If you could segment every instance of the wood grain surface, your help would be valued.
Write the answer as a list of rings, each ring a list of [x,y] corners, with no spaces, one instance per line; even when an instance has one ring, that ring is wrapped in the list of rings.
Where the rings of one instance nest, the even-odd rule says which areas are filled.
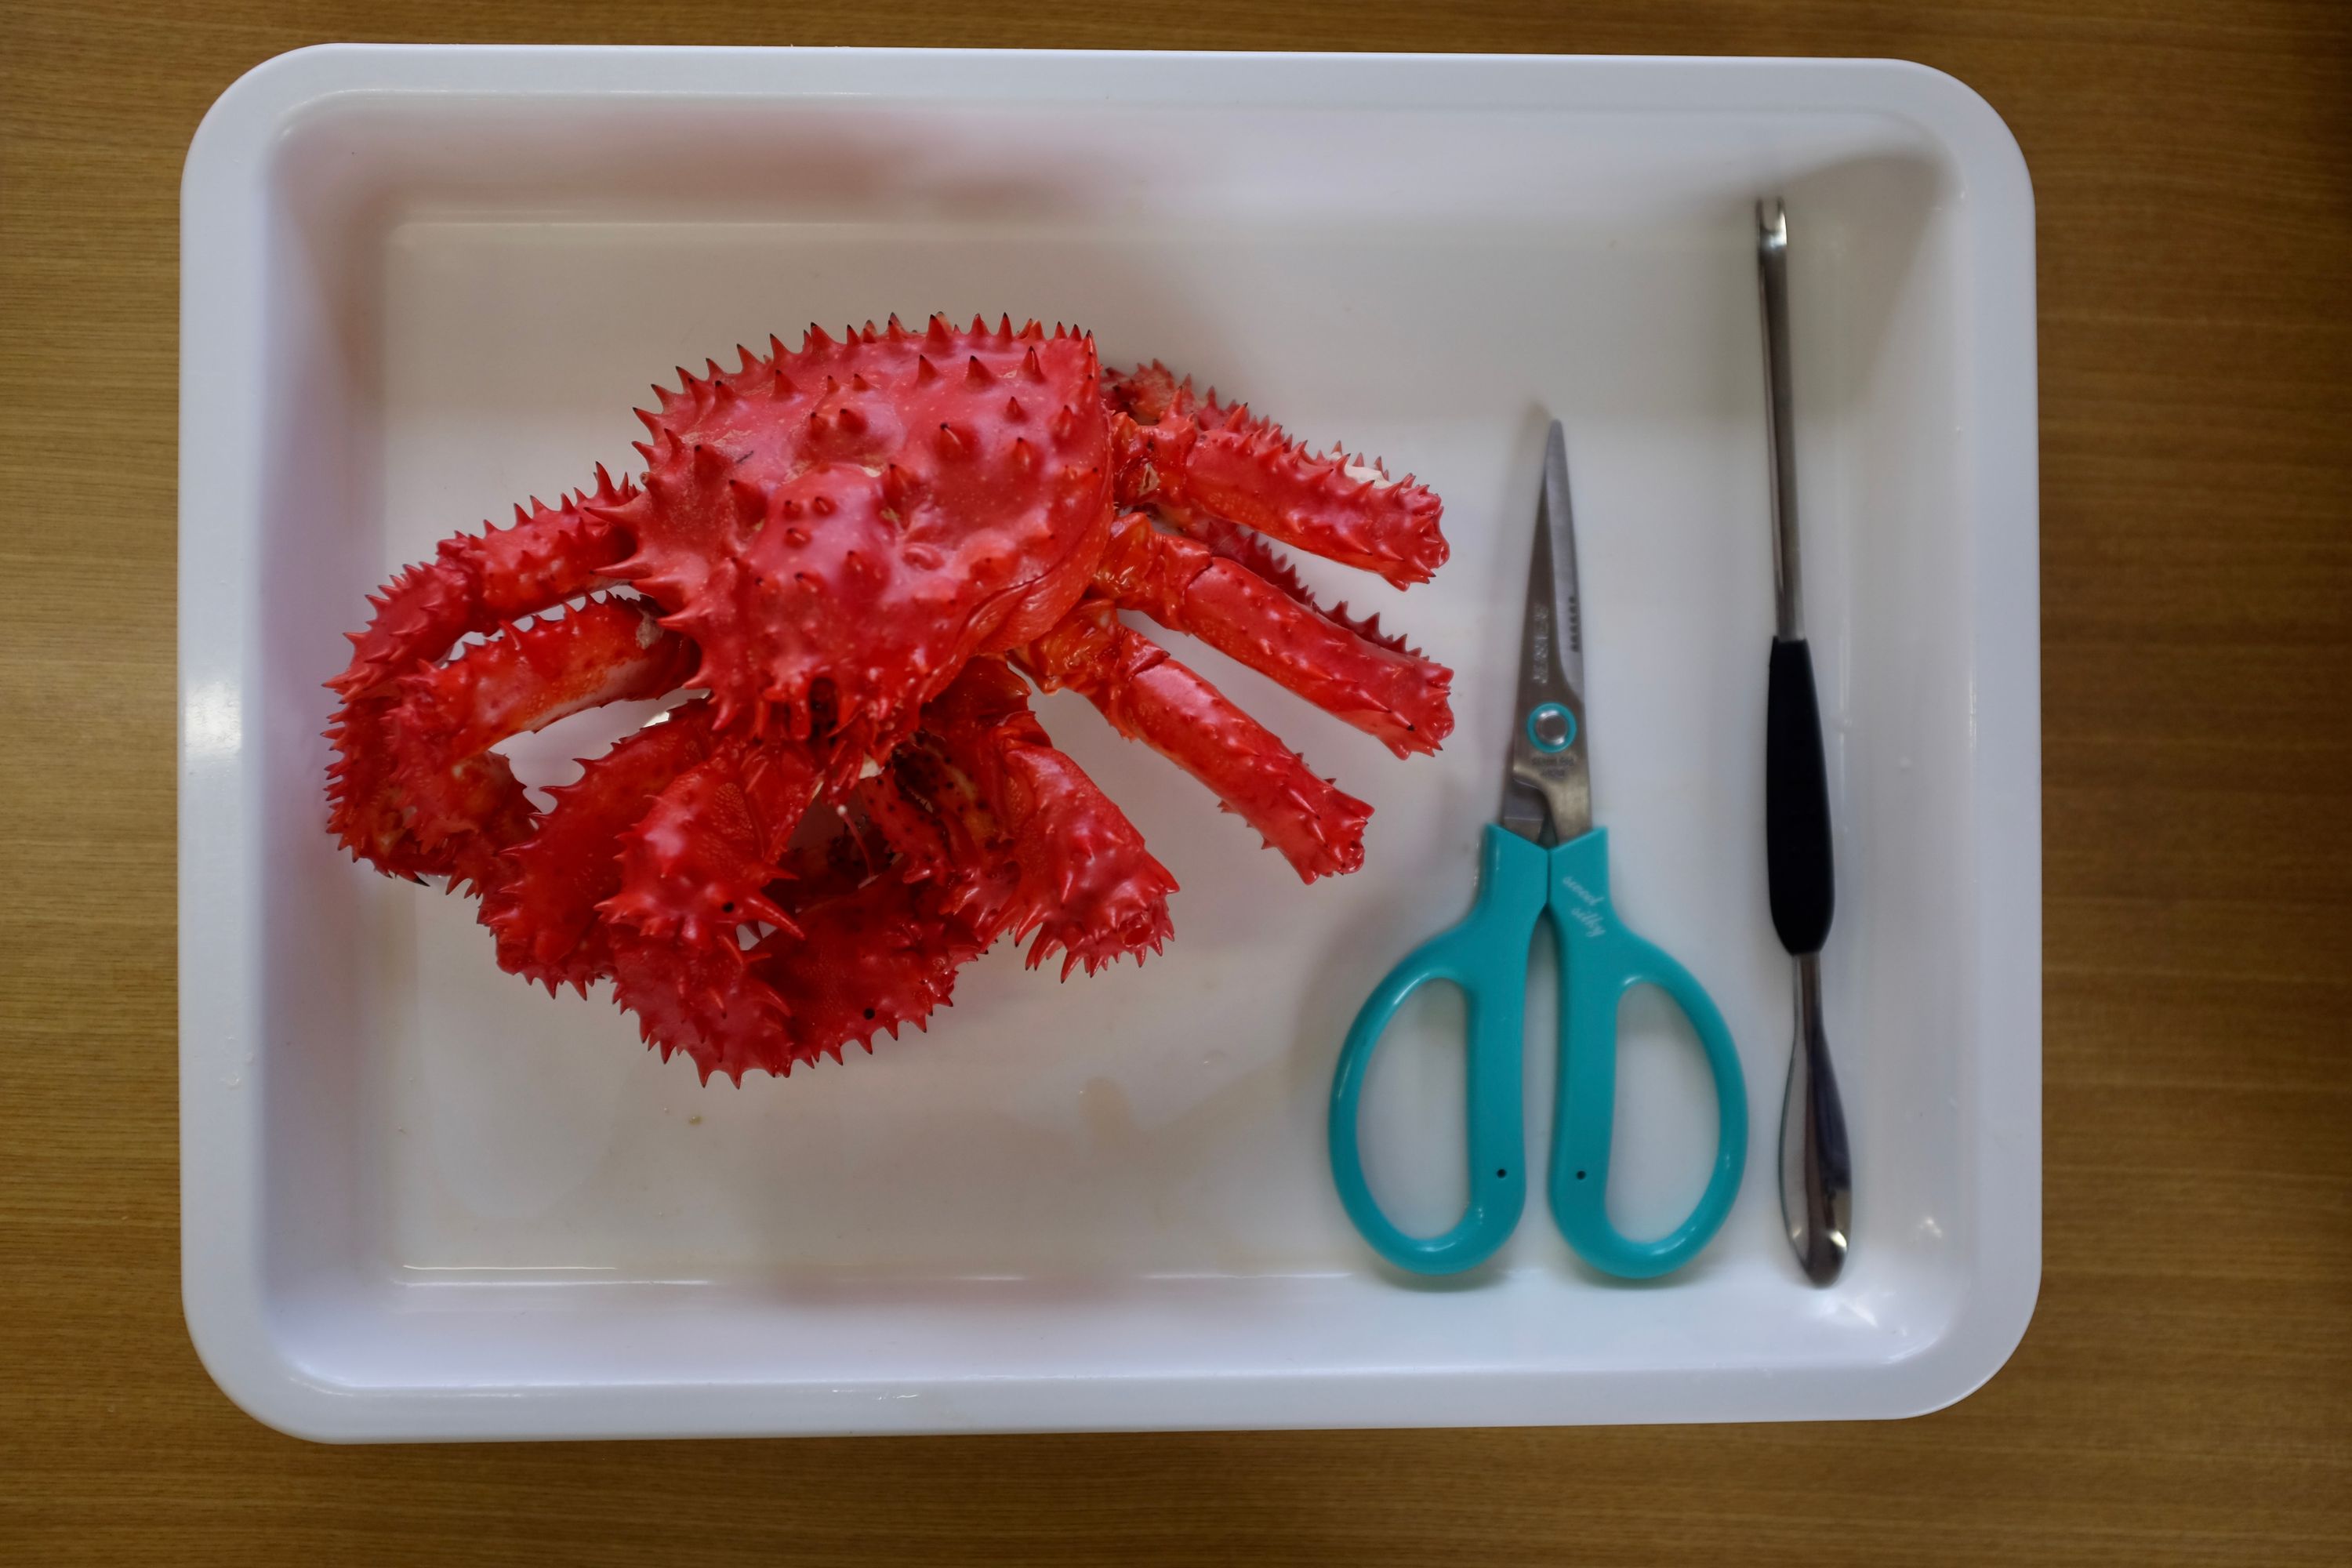
[[[2098,1563],[2352,1561],[2352,9],[2331,4],[2005,0],[1919,5],[1852,1],[1198,0],[1157,7],[578,1],[160,4],[8,0],[0,16],[0,1561],[227,1563],[388,1561],[1328,1560]],[[199,115],[243,69],[280,50],[325,39],[1209,47],[1889,55],[1936,64],[1983,91],[2021,138],[2037,187],[2042,295],[2047,930],[2046,1263],[2038,1316],[2011,1366],[1960,1406],[1916,1422],[1827,1426],[328,1449],[276,1436],[231,1407],[196,1363],[179,1315],[176,1237],[173,775],[177,176]]]

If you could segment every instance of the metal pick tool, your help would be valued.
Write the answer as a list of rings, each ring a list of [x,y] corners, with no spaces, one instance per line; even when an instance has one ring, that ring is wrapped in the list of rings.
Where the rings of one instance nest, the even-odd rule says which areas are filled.
[[[1777,612],[1769,677],[1766,773],[1767,855],[1770,905],[1777,934],[1795,963],[1795,1026],[1780,1140],[1781,1207],[1790,1241],[1807,1277],[1817,1286],[1837,1279],[1848,1251],[1851,1216],[1851,1165],[1844,1118],[1823,1026],[1820,955],[1832,925],[1834,885],[1825,763],[1811,661],[1803,624],[1786,278],[1789,230],[1783,204],[1777,199],[1758,204],[1759,286],[1764,340]]]

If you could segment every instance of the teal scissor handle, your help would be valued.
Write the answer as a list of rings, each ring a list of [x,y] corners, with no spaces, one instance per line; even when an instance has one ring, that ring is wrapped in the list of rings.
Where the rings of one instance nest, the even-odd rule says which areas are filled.
[[[1562,974],[1561,1041],[1549,1187],[1555,1221],[1573,1248],[1593,1267],[1621,1277],[1647,1279],[1671,1271],[1690,1259],[1713,1237],[1736,1200],[1746,1162],[1748,1122],[1744,1078],[1728,1027],[1707,993],[1680,963],[1621,923],[1610,897],[1607,831],[1596,828],[1549,852],[1549,900]],[[1711,1072],[1718,1112],[1717,1152],[1706,1185],[1694,1208],[1676,1227],[1653,1241],[1625,1237],[1607,1217],[1605,1194],[1612,1142],[1619,1007],[1625,992],[1644,983],[1661,990],[1689,1019]]]
[[[1525,1200],[1521,1047],[1527,952],[1535,921],[1550,910],[1562,969],[1560,1056],[1549,1190],[1556,1223],[1575,1250],[1595,1268],[1626,1278],[1653,1278],[1680,1266],[1711,1240],[1736,1197],[1746,1159],[1747,1121],[1744,1080],[1728,1030],[1705,989],[1671,956],[1622,927],[1609,899],[1606,830],[1595,830],[1549,851],[1491,824],[1485,832],[1479,899],[1464,921],[1415,949],[1372,991],[1349,1028],[1334,1081],[1328,1135],[1335,1183],[1349,1217],[1376,1251],[1397,1267],[1425,1274],[1456,1273],[1489,1258],[1517,1226]],[[1359,1140],[1359,1101],[1374,1047],[1404,998],[1429,981],[1450,981],[1464,992],[1466,1013],[1468,1205],[1460,1221],[1440,1236],[1421,1238],[1400,1231],[1379,1207],[1363,1173]],[[1618,1005],[1626,990],[1641,983],[1658,986],[1688,1016],[1707,1059],[1718,1103],[1717,1149],[1708,1183],[1692,1213],[1667,1236],[1647,1242],[1625,1237],[1607,1219],[1605,1202],[1613,1118]]]
[[[1442,1275],[1469,1268],[1490,1256],[1516,1227],[1525,1205],[1522,1038],[1527,955],[1534,926],[1546,908],[1549,858],[1542,847],[1491,824],[1485,832],[1478,898],[1466,919],[1411,952],[1368,996],[1348,1034],[1335,1079],[1329,1125],[1330,1162],[1342,1204],[1360,1233],[1390,1263],[1415,1272]],[[1415,1237],[1398,1229],[1380,1208],[1364,1175],[1359,1142],[1359,1100],[1375,1046],[1398,1008],[1413,991],[1432,981],[1452,982],[1463,992],[1466,1014],[1468,1205],[1459,1222],[1439,1237]]]

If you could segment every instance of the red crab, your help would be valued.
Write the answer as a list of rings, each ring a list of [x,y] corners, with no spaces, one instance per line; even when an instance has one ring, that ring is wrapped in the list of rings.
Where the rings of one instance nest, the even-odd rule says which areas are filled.
[[[455,537],[384,587],[337,690],[330,825],[343,845],[388,873],[442,877],[478,896],[503,967],[550,986],[609,979],[652,1043],[689,1053],[702,1072],[779,1071],[925,1017],[948,1000],[955,970],[1005,932],[1088,970],[1165,941],[1171,879],[1120,811],[1047,738],[1027,706],[1027,682],[1083,692],[1116,727],[1192,773],[1309,879],[1356,868],[1370,807],[1339,790],[1209,684],[1119,618],[1123,608],[1200,637],[1406,753],[1433,751],[1450,731],[1449,672],[1365,623],[1318,606],[1261,534],[1409,585],[1444,561],[1438,498],[1359,458],[1313,454],[1244,408],[1197,396],[1161,366],[1105,374],[1089,334],[932,319],[923,332],[868,324],[836,342],[824,332],[658,392],[642,476],[521,510],[512,528]],[[541,810],[492,747],[590,706],[684,688],[706,692],[615,744]]]

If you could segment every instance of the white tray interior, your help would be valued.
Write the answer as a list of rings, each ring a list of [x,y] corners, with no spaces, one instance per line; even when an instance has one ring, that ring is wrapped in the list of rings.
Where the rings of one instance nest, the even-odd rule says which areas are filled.
[[[1899,1415],[1957,1398],[2000,1364],[2030,1310],[2038,1257],[2038,826],[2034,815],[2032,308],[1985,235],[2014,195],[1942,127],[1987,111],[1947,80],[1907,68],[1724,69],[1591,62],[1027,63],[1026,93],[927,56],[911,77],[861,57],[668,55],[639,95],[610,53],[332,51],[266,67],[215,139],[251,135],[249,168],[200,140],[189,177],[235,187],[208,225],[191,213],[190,340],[259,328],[188,374],[195,465],[186,513],[189,1293],[199,1343],[229,1390],[269,1420],[324,1436]],[[1166,956],[1061,984],[1003,948],[970,968],[929,1031],[790,1079],[700,1085],[684,1058],[662,1065],[605,995],[553,999],[498,971],[470,905],[353,867],[321,831],[327,679],[388,573],[519,500],[630,468],[647,383],[778,332],[933,310],[1084,322],[1110,363],[1160,357],[1316,438],[1381,454],[1444,495],[1453,562],[1412,593],[1310,569],[1455,668],[1459,729],[1440,757],[1407,762],[1197,644],[1177,650],[1377,810],[1361,873],[1307,888],[1202,791],[1068,697],[1041,700],[1047,727],[1129,812],[1183,886]],[[1544,421],[1565,420],[1583,571],[1596,796],[1626,917],[1703,978],[1740,1041],[1754,1137],[1741,1200],[1710,1252],[1677,1277],[1629,1288],[1580,1266],[1536,1194],[1507,1253],[1461,1281],[1416,1283],[1378,1265],[1339,1209],[1324,1160],[1325,1104],[1339,1040],[1361,996],[1402,951],[1465,909],[1493,805]],[[1780,1237],[1774,1168],[1790,984],[1766,915],[1760,841],[1763,670],[1772,610],[1750,203],[1769,192],[1790,203],[1808,616],[1829,733],[1841,903],[1827,964],[1830,1026],[1857,1152],[1856,1248],[1835,1289],[1805,1288]],[[1713,1137],[1697,1061],[1663,1014],[1629,1005],[1612,1210],[1628,1229],[1662,1229],[1694,1198]],[[1461,1202],[1458,1010],[1433,1001],[1390,1037],[1368,1111],[1376,1180],[1401,1215],[1437,1227]],[[615,731],[586,718],[513,748],[527,776],[551,782]],[[1549,957],[1534,966],[1530,1151],[1547,1148]]]

